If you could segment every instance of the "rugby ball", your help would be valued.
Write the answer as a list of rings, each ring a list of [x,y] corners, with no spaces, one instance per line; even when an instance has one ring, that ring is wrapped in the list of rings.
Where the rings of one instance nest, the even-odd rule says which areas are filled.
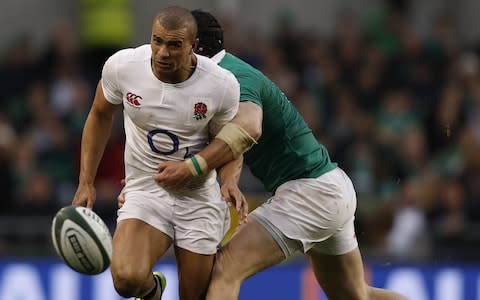
[[[110,266],[112,247],[112,238],[109,230],[102,219],[92,210],[88,208],[80,206],[68,206],[59,210],[53,218],[51,229],[52,240],[55,250],[65,263],[74,270],[80,273],[90,275],[98,274],[104,271]]]

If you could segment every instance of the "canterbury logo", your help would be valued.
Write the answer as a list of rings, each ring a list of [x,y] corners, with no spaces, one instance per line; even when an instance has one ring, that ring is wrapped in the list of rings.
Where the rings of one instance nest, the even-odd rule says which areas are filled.
[[[129,104],[135,107],[140,107],[141,103],[140,104],[140,100],[142,100],[142,97],[137,95],[130,92],[129,91],[126,95],[126,99]]]

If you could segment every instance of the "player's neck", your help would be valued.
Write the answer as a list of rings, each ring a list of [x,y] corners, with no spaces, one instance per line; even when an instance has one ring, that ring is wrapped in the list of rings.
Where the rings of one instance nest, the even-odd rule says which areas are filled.
[[[187,60],[187,62],[180,68],[174,72],[170,73],[160,73],[156,72],[155,68],[152,67],[152,71],[157,79],[165,83],[173,84],[180,83],[185,81],[192,76],[196,68],[197,60],[196,56],[192,54]]]

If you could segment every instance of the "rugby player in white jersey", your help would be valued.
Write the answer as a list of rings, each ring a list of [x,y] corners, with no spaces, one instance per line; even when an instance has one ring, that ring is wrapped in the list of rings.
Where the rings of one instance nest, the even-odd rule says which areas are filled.
[[[95,200],[94,182],[98,166],[110,134],[114,112],[123,108],[126,139],[125,152],[126,185],[124,189],[126,203],[118,212],[117,228],[114,235],[111,270],[115,289],[122,297],[135,297],[143,299],[160,299],[165,286],[164,277],[160,274],[152,274],[152,267],[173,243],[179,272],[179,295],[182,300],[203,299],[206,293],[217,248],[229,226],[229,215],[227,206],[221,197],[215,171],[203,173],[175,191],[162,188],[152,177],[157,173],[159,163],[169,161],[182,161],[200,151],[219,130],[235,116],[239,103],[239,86],[234,76],[208,58],[194,54],[197,30],[195,20],[188,10],[178,7],[170,7],[163,10],[154,18],[150,43],[133,49],[124,49],[111,56],[105,64],[92,106],[83,130],[79,184],[72,204],[92,207]],[[192,169],[202,170],[205,161],[193,159],[188,160]]]
[[[395,292],[369,286],[364,280],[363,263],[354,231],[354,215],[357,201],[354,188],[350,179],[330,158],[327,148],[319,143],[296,109],[278,87],[257,69],[224,50],[223,45],[223,30],[215,17],[208,12],[192,11],[198,23],[199,53],[208,56],[233,73],[240,83],[241,103],[234,123],[229,123],[205,149],[194,156],[205,161],[203,172],[221,166],[251,148],[244,156],[246,165],[273,195],[270,199],[250,213],[247,224],[238,227],[231,240],[218,252],[206,300],[231,300],[238,299],[241,283],[247,278],[267,268],[286,260],[298,251],[306,253],[318,282],[330,299],[343,300],[405,300],[405,297]],[[180,187],[184,179],[200,175],[195,171],[191,171],[186,162],[165,162],[160,165],[157,179],[163,186]],[[235,203],[244,199],[237,185],[242,161],[237,159],[224,166],[221,172],[222,191],[226,200]]]

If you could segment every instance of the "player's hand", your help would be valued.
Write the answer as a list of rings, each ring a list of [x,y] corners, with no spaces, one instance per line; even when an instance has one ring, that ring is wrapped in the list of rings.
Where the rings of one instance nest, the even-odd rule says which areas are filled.
[[[124,189],[126,183],[125,179],[122,179],[121,181],[122,189],[118,196],[117,197],[117,202],[118,208],[124,207],[123,206],[125,202]]]
[[[238,187],[237,183],[231,183],[227,182],[222,184],[221,189],[221,193],[223,198],[226,202],[229,207],[234,206],[237,212],[239,225],[247,222],[248,208],[248,203],[245,197]]]
[[[96,192],[95,188],[93,184],[84,183],[80,183],[74,196],[74,198],[72,202],[72,205],[77,205],[86,207],[92,209],[95,201],[96,199]]]
[[[185,185],[193,176],[190,170],[187,165],[184,161],[167,161],[159,164],[158,170],[157,174],[153,176],[154,180],[163,187],[167,189],[171,189],[175,190]]]

